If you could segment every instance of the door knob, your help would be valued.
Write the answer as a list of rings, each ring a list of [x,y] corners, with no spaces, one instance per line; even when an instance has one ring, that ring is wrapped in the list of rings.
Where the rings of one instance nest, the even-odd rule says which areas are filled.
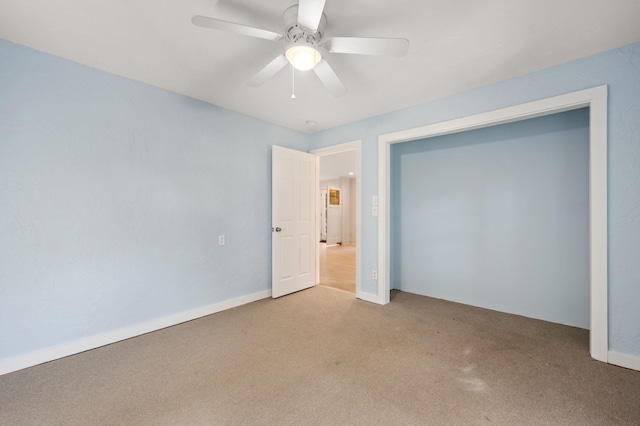
[[[280,227],[276,227],[274,228],[276,229],[272,228],[272,231],[275,230],[275,232],[281,232],[282,230],[282,228]]]

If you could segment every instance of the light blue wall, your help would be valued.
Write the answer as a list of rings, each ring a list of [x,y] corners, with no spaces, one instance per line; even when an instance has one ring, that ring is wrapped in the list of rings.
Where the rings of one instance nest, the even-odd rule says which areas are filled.
[[[0,41],[0,360],[9,357],[269,288],[270,277],[269,146],[275,143],[297,149],[316,148],[362,139],[362,211],[368,213],[372,195],[377,194],[377,135],[430,124],[604,84],[609,85],[609,328],[610,350],[640,357],[640,261],[640,85],[640,43],[313,135],[309,137],[212,106]],[[367,272],[377,268],[377,218],[364,214],[362,244],[363,291],[375,294],[376,284]],[[225,232],[229,242],[222,251],[217,245],[217,234]],[[229,159],[244,158],[242,167]]]
[[[178,95],[111,75],[0,40],[0,360],[269,289],[271,278],[270,185],[270,145],[275,144],[307,150],[308,136]],[[226,247],[218,246],[218,234],[226,234]]]
[[[589,110],[583,109],[499,126],[393,145],[391,166],[392,284],[400,290],[589,329]]]
[[[412,107],[343,126],[313,135],[311,145],[313,149],[354,140],[362,140],[362,212],[370,212],[371,196],[377,194],[377,135],[431,124],[606,84],[609,88],[608,109],[608,186],[609,204],[608,208],[609,254],[609,348],[613,351],[640,357],[640,266],[640,149],[640,42],[627,46],[526,75]],[[372,269],[377,269],[377,220],[369,214],[364,214],[362,245],[363,291],[376,294],[376,282],[368,278]]]

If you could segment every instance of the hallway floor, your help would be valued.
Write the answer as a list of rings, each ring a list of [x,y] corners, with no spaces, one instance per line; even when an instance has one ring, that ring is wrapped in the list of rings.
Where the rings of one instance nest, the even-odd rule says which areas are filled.
[[[356,272],[356,245],[339,245],[327,247],[323,242],[320,246],[320,285],[337,289],[355,294]]]

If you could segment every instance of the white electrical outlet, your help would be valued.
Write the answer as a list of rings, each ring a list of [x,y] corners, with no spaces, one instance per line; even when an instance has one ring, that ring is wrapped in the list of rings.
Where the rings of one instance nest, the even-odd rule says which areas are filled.
[[[225,245],[225,235],[219,235],[219,245],[221,246]]]
[[[373,197],[372,195],[372,204],[373,206],[377,206],[378,204],[378,196],[374,195]]]
[[[378,278],[378,274],[377,270],[373,270],[372,273],[372,278],[373,280],[377,280]]]
[[[377,206],[373,206],[372,209],[372,216],[378,216],[378,208]]]

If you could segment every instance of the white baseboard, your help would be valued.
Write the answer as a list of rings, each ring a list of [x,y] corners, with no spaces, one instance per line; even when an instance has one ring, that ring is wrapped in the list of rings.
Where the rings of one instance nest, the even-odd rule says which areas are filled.
[[[640,358],[625,354],[608,351],[608,363],[634,370],[640,371]]]
[[[229,309],[266,298],[271,297],[271,290],[266,290],[203,307],[117,330],[97,335],[76,341],[0,361],[0,375],[19,370],[72,355],[158,330]]]
[[[125,328],[87,338],[59,346],[49,348],[12,358],[0,361],[0,375],[7,374],[19,370],[79,353],[117,342],[209,315],[259,300],[271,297],[271,290],[263,291],[221,302],[200,308]],[[640,358],[625,354],[608,351],[608,363],[630,369],[640,371]],[[359,292],[356,298],[373,303],[381,304],[377,295],[363,292]]]
[[[369,302],[378,304],[382,304],[377,294],[373,294],[367,293],[360,291],[361,292],[357,292],[356,297],[359,299]]]

